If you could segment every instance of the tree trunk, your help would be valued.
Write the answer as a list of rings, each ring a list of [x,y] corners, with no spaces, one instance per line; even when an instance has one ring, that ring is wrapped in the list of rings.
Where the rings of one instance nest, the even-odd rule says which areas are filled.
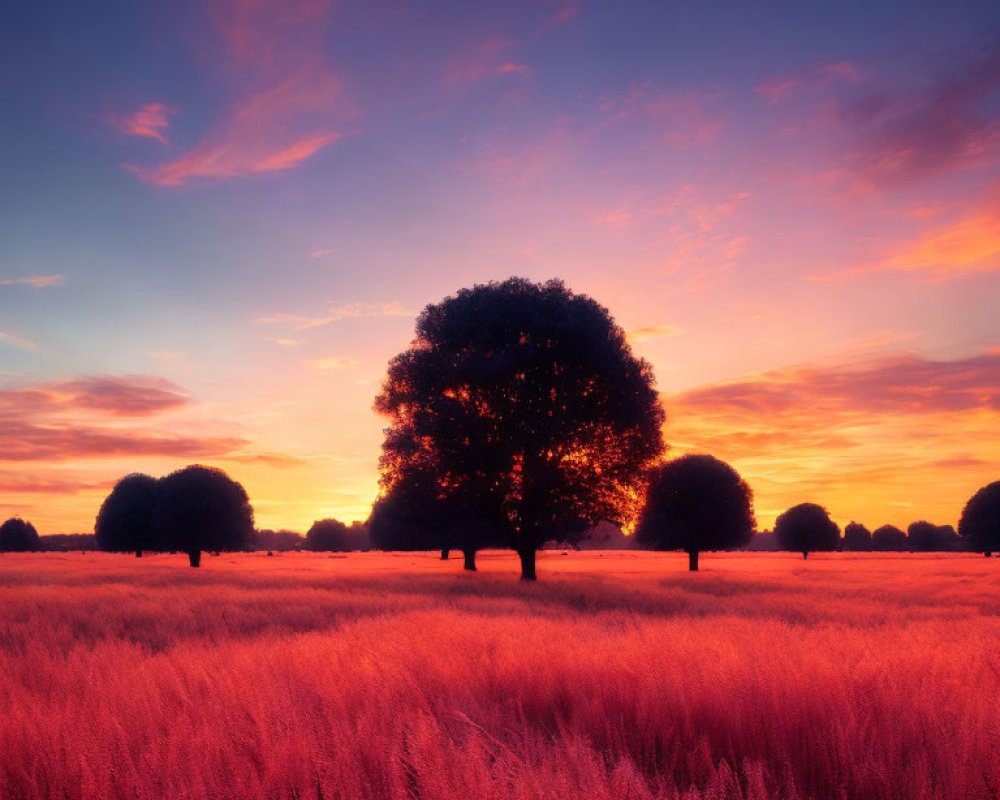
[[[808,559],[809,552],[807,551],[803,551],[803,559],[806,560]]]
[[[135,551],[135,557],[137,558],[141,558],[143,552],[141,548],[137,548]]]
[[[536,550],[533,548],[517,550],[521,565],[521,580],[533,581],[537,580],[536,569]]]
[[[984,553],[984,557],[988,558],[992,557],[992,551],[985,551]]]
[[[441,548],[441,560],[448,560],[450,555],[450,548]]]
[[[688,550],[689,564],[689,571],[698,571],[699,569],[698,560],[699,562],[699,551],[695,550]]]
[[[476,562],[475,564],[476,551],[473,549],[464,550],[464,570],[471,571],[477,571]]]
[[[192,550],[188,552],[189,558],[189,562],[191,567],[196,568],[200,567],[201,555],[201,550]]]

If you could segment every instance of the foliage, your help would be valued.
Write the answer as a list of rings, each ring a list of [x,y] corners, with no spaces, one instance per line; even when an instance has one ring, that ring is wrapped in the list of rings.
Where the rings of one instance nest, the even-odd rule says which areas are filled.
[[[692,553],[707,550],[735,549],[748,544],[753,534],[755,523],[752,505],[752,490],[731,466],[709,455],[689,454],[655,468],[650,479],[646,504],[640,516],[635,535],[641,545],[658,550],[678,549]],[[692,569],[698,564],[693,559]]]
[[[872,550],[872,534],[864,525],[855,521],[851,521],[845,528],[842,544],[842,549],[846,551],[858,551],[863,552]]]
[[[225,474],[222,470],[193,464],[169,475],[160,480],[159,501],[155,511],[153,524],[158,540],[164,542],[167,549],[183,551],[191,556],[192,566],[196,566],[201,551],[241,550],[245,548],[254,529],[253,512],[244,488]]]
[[[784,550],[803,553],[804,558],[812,551],[835,551],[840,544],[840,529],[830,518],[826,509],[819,505],[811,503],[802,503],[789,509],[778,517],[775,524],[775,535]]]
[[[34,526],[29,522],[18,517],[12,517],[0,525],[0,551],[19,552],[32,551],[40,549],[40,538]]]
[[[905,532],[893,525],[883,525],[875,530],[872,535],[872,546],[873,550],[881,552],[903,551],[908,549],[909,543]]]
[[[95,535],[100,548],[109,551],[140,553],[145,550],[162,549],[162,542],[157,541],[153,527],[153,518],[159,495],[159,483],[156,478],[140,473],[132,473],[119,480],[101,506],[95,524]]]
[[[969,500],[964,508],[959,522],[958,533],[965,541],[970,549],[988,554],[1000,550],[1000,480],[982,488]]]
[[[432,475],[438,497],[463,498],[462,503],[504,523],[505,536],[522,557],[522,576],[534,578],[534,552],[546,539],[576,539],[601,519],[624,522],[636,515],[642,476],[663,451],[661,428],[664,416],[655,391],[650,364],[633,356],[622,331],[603,307],[585,295],[573,294],[558,280],[539,285],[513,277],[505,282],[474,286],[425,309],[418,320],[412,347],[394,358],[375,407],[390,418],[380,462],[384,495],[413,472]]]

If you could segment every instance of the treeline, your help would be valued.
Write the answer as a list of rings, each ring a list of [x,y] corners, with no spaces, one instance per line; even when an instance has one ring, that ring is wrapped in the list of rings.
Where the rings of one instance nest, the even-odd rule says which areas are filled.
[[[380,491],[364,531],[330,519],[316,523],[298,546],[313,549],[354,549],[462,551],[465,569],[475,570],[477,550],[500,547],[516,551],[524,580],[536,580],[536,552],[551,541],[577,546],[603,521],[635,530],[633,541],[642,549],[686,551],[693,571],[703,551],[741,549],[753,544],[756,525],[750,488],[733,467],[709,455],[689,455],[665,462],[664,425],[666,418],[650,364],[632,353],[626,334],[603,306],[557,281],[535,284],[519,277],[466,289],[424,309],[418,318],[412,345],[393,359],[373,407],[388,420],[380,461]],[[96,544],[104,550],[142,553],[147,550],[183,552],[197,568],[203,551],[242,550],[265,543],[269,550],[295,546],[294,533],[255,531],[253,512],[243,487],[219,470],[193,465],[160,479],[134,473],[118,482],[100,510],[95,527]],[[990,554],[1000,548],[1000,484],[986,486],[967,503],[957,530],[918,521],[907,532],[885,525],[871,533],[855,522],[842,535],[825,508],[810,502],[792,507],[777,518],[772,537],[778,548],[808,555],[815,551],[952,549],[958,534],[968,549]],[[9,520],[0,530],[0,549],[8,540],[22,550],[38,545],[36,531],[22,520]]]

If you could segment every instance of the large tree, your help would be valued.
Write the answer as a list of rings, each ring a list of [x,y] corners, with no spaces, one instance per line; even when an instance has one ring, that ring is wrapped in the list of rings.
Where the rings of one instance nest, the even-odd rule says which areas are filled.
[[[640,545],[659,550],[682,550],[688,553],[690,571],[697,571],[699,551],[737,548],[748,544],[753,534],[755,523],[752,507],[752,490],[731,466],[709,455],[689,454],[654,469],[650,478],[646,504],[639,518],[636,535]]]
[[[381,462],[383,486],[386,492],[417,463],[431,471],[442,497],[465,497],[469,505],[481,509],[494,506],[506,529],[506,537],[521,559],[522,579],[535,580],[535,551],[547,540],[577,538],[600,520],[626,521],[637,513],[644,475],[664,451],[661,431],[664,415],[654,388],[651,365],[633,355],[623,332],[605,308],[586,296],[571,292],[560,280],[537,285],[518,277],[499,283],[481,284],[426,308],[418,319],[412,347],[393,359],[375,408],[390,417]]]
[[[0,527],[0,551],[24,552],[38,550],[40,549],[40,538],[34,526],[29,522],[18,517],[14,517],[5,521]]]
[[[840,530],[836,523],[831,520],[826,509],[814,503],[802,503],[789,509],[777,518],[775,524],[775,535],[783,550],[802,553],[804,559],[808,558],[808,553],[816,551],[832,551],[837,549],[840,544]]]
[[[243,486],[229,477],[222,470],[198,465],[193,465],[177,471],[161,479],[159,499],[154,517],[154,527],[157,537],[169,549],[188,553],[191,567],[199,567],[202,551],[240,550],[245,548],[254,530],[254,514]]]
[[[139,473],[133,473],[119,480],[101,506],[95,524],[95,533],[99,547],[103,550],[115,552],[134,552],[138,559],[144,550],[158,549],[154,537],[153,518],[159,494],[159,481],[151,476]]]
[[[313,551],[348,552],[368,549],[367,534],[365,529],[356,525],[348,526],[344,523],[332,518],[327,518],[313,522],[305,537],[305,549]]]
[[[959,524],[958,533],[965,541],[968,548],[975,551],[983,552],[986,557],[990,557],[992,553],[1000,549],[1000,480],[982,488],[969,500],[963,510]]]

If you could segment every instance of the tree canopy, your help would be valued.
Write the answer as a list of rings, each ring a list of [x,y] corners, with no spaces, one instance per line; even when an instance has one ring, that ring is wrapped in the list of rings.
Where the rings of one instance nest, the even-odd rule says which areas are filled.
[[[661,431],[664,415],[654,388],[651,366],[632,354],[623,331],[604,308],[589,297],[571,292],[559,280],[537,285],[519,277],[466,289],[422,311],[411,347],[393,359],[375,408],[389,417],[380,467],[385,495],[415,470],[431,475],[439,498],[457,497],[489,518],[502,520],[507,541],[520,555],[524,579],[535,578],[535,551],[545,540],[577,538],[600,520],[627,521],[637,513],[644,475],[664,451]]]
[[[683,550],[689,553],[689,568],[693,571],[698,569],[698,555],[699,551],[738,548],[748,543],[753,534],[755,523],[752,507],[752,490],[731,466],[709,455],[689,454],[653,469],[650,479],[646,504],[640,516],[635,535],[641,545],[660,550]]]
[[[880,527],[875,530],[872,535],[872,546],[873,550],[883,552],[902,551],[908,549],[908,542],[906,533],[899,528],[895,526],[887,524]]]
[[[831,520],[826,509],[814,503],[802,503],[787,510],[776,519],[775,532],[778,541],[784,550],[802,553],[805,559],[810,552],[836,550],[840,543],[840,530],[836,523]]]
[[[241,550],[245,548],[254,530],[254,514],[243,486],[229,477],[222,470],[193,464],[160,479],[159,498],[154,517],[154,527],[157,534],[169,549],[187,552],[192,566],[199,567],[201,551]]]
[[[159,549],[160,545],[156,541],[153,525],[153,518],[159,495],[159,481],[151,476],[139,473],[132,473],[119,480],[101,506],[95,524],[95,533],[99,547],[103,550],[117,552],[135,552],[137,557],[145,550]]]
[[[958,532],[971,550],[982,552],[988,556],[1000,549],[1000,480],[986,486],[977,491],[964,507],[959,523]]]
[[[872,534],[864,525],[853,520],[845,526],[842,547],[846,551],[870,551],[872,548]]]
[[[21,552],[32,551],[40,549],[40,538],[34,526],[29,522],[18,517],[14,517],[5,521],[0,527],[0,551]]]

